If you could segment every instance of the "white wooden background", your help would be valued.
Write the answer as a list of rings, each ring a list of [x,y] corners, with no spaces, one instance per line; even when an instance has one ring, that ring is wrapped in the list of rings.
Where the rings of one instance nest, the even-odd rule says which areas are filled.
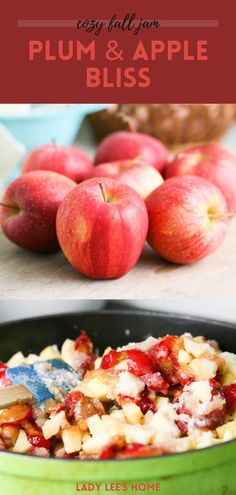
[[[0,298],[31,299],[81,299],[85,298],[98,299],[108,298],[173,299],[196,298],[236,298],[236,219],[231,222],[228,235],[222,246],[214,253],[203,260],[192,265],[179,266],[168,263],[158,258],[150,248],[146,246],[142,256],[133,270],[120,279],[108,281],[95,281],[87,279],[74,270],[61,253],[50,255],[40,255],[27,252],[12,244],[1,234],[0,239]]]

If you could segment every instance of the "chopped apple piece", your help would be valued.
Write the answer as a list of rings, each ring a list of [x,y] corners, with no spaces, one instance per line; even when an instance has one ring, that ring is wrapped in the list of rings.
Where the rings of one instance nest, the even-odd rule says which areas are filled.
[[[197,342],[191,337],[184,336],[184,345],[185,349],[188,353],[193,355],[194,357],[199,358],[202,354],[209,353],[213,353],[215,352],[213,347],[206,342],[203,343]]]
[[[82,432],[81,438],[81,442],[83,443],[87,441],[91,438],[91,435],[87,432]]]
[[[32,448],[32,446],[30,442],[28,441],[27,436],[24,430],[20,430],[19,433],[18,437],[14,446],[12,450],[12,452],[19,453],[28,453]]]
[[[11,357],[7,363],[7,366],[11,368],[11,367],[15,367],[21,364],[25,361],[25,358],[22,352],[17,352]]]
[[[160,407],[165,406],[170,403],[169,398],[165,397],[159,396],[156,399],[155,404],[157,411]]]
[[[102,431],[108,432],[110,436],[116,436],[123,435],[124,431],[125,422],[119,419],[112,417],[109,415],[104,415],[103,417],[102,415],[101,426],[99,432]]]
[[[217,428],[217,434],[219,438],[224,439],[225,439],[225,435],[228,433],[229,433],[233,436],[230,438],[236,438],[236,420],[233,420]]]
[[[83,451],[87,454],[96,454],[100,453],[103,448],[108,444],[110,443],[111,439],[109,433],[107,433],[103,431],[104,432],[99,433],[85,442],[83,444]]]
[[[75,343],[74,341],[70,339],[66,339],[63,344],[61,350],[61,358],[67,363],[71,366],[74,367],[75,349]]]
[[[142,420],[144,416],[143,415],[141,410],[139,406],[133,402],[129,401],[125,401],[123,405],[122,406],[123,411],[127,422],[131,424],[136,424],[141,423]]]
[[[125,425],[124,429],[126,442],[129,443],[136,443],[146,445],[150,443],[154,434],[153,429],[150,428],[145,426],[137,425]]]
[[[217,370],[217,366],[216,362],[203,358],[199,358],[199,359],[196,358],[191,361],[189,365],[193,371],[195,376],[197,380],[207,380],[215,377]]]
[[[100,430],[101,426],[101,419],[98,414],[91,416],[87,419],[87,423],[89,430],[92,435],[96,435]]]
[[[65,452],[68,454],[72,453],[77,452],[81,449],[81,433],[77,426],[68,426],[63,429],[62,434],[62,439],[64,444]]]
[[[24,363],[28,364],[32,364],[38,361],[40,361],[41,358],[37,355],[32,353],[30,354],[25,358],[24,359]]]
[[[191,360],[192,359],[190,354],[186,351],[181,349],[178,354],[178,362],[181,364],[188,364]]]
[[[101,363],[102,361],[102,357],[98,357],[94,362],[94,368],[96,369],[100,368]]]
[[[123,411],[120,409],[114,409],[111,413],[110,411],[110,416],[114,418],[119,419],[121,421],[125,422],[125,418],[124,411]]]
[[[40,358],[42,358],[44,360],[56,358],[60,358],[61,356],[58,347],[55,345],[51,345],[53,346],[47,346],[40,354]]]
[[[116,373],[101,369],[97,369],[97,370],[88,371],[83,380],[80,384],[78,388],[83,394],[89,397],[98,399],[102,401],[108,401],[116,397],[116,393],[115,389],[118,382],[118,372]]]
[[[222,380],[223,385],[229,385],[235,381],[236,381],[236,355],[232,353],[228,352],[224,352],[219,355],[224,359],[225,365],[223,372],[223,382]]]
[[[138,394],[143,391],[145,387],[145,384],[136,376],[127,371],[122,371],[119,376],[119,380],[117,384],[116,390],[116,394],[119,395],[125,395],[131,397],[137,398]]]
[[[46,440],[57,434],[64,425],[66,421],[65,413],[64,411],[60,411],[60,412],[48,419],[44,424],[42,428],[43,434]]]

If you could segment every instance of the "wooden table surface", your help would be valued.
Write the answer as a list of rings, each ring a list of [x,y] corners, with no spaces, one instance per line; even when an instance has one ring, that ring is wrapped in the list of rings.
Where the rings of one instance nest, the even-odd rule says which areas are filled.
[[[39,255],[27,252],[10,243],[1,232],[0,237],[0,298],[7,299],[116,299],[146,298],[153,299],[212,298],[227,299],[236,298],[236,218],[231,222],[228,234],[222,246],[213,254],[193,265],[182,266],[170,264],[158,258],[150,248],[146,246],[143,254],[134,269],[121,279],[108,281],[92,281],[82,276],[73,269],[61,253],[50,255]]]

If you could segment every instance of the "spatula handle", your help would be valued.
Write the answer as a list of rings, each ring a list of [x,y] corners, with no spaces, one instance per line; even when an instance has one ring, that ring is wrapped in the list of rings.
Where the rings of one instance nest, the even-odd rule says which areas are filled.
[[[0,409],[3,409],[13,405],[19,404],[28,403],[32,402],[33,398],[33,396],[31,392],[23,385],[19,384],[0,389]]]

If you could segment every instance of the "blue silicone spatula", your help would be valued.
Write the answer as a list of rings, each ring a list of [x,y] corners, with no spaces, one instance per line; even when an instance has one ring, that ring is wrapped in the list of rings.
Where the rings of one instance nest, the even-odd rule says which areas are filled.
[[[79,384],[81,376],[76,371],[63,360],[57,358],[45,361],[38,361],[30,365],[28,364],[23,364],[6,370],[6,376],[11,380],[13,385],[0,391],[0,408],[7,407],[16,402],[16,393],[18,393],[18,402],[24,402],[24,393],[27,400],[28,398],[40,405],[42,405],[47,399],[61,400],[74,388]],[[10,388],[12,391],[12,403],[10,400]],[[4,400],[4,392],[7,399],[7,406]]]

